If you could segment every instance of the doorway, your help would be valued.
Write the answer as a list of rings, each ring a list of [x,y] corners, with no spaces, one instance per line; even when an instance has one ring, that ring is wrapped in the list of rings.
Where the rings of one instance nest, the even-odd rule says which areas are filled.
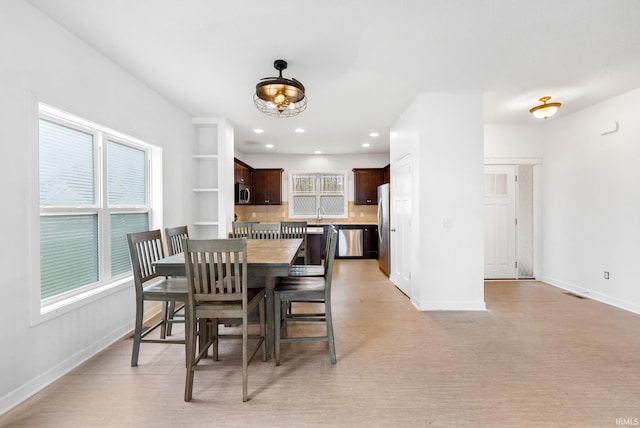
[[[485,243],[485,279],[511,279],[534,278],[534,256],[533,203],[534,199],[533,186],[533,165],[485,165],[484,177]]]
[[[390,271],[390,280],[406,295],[413,299],[411,285],[411,268],[412,264],[410,254],[411,237],[412,193],[411,157],[407,155],[392,164],[391,196],[390,235],[390,252],[391,256]]]

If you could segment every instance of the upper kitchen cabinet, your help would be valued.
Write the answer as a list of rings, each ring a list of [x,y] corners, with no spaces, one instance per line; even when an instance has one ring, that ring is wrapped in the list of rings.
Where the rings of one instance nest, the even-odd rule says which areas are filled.
[[[384,183],[384,174],[382,168],[353,168],[354,178],[354,205],[377,205],[377,187]]]
[[[234,158],[234,173],[235,183],[241,183],[245,184],[250,187],[251,185],[251,167],[245,163],[239,160]]]
[[[282,175],[283,169],[279,168],[280,169],[253,169],[251,179],[253,195],[252,193],[252,204],[257,205],[280,205],[281,203]]]
[[[390,183],[390,164],[389,164],[383,168],[383,184],[388,183]]]

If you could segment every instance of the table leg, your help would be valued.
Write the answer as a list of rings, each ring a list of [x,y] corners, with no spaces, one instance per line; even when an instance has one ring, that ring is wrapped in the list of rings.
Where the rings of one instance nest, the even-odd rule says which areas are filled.
[[[275,278],[271,276],[265,276],[265,285],[266,299],[265,303],[266,309],[266,327],[265,340],[267,359],[271,359],[274,354],[275,327],[274,310],[274,298]]]

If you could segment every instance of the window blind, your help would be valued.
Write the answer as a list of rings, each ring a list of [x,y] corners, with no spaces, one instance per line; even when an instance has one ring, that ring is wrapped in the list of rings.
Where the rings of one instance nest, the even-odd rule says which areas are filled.
[[[99,281],[98,244],[98,224],[97,215],[76,215],[72,216],[40,216],[40,238],[41,258],[40,262],[41,284],[41,298],[45,299]]]

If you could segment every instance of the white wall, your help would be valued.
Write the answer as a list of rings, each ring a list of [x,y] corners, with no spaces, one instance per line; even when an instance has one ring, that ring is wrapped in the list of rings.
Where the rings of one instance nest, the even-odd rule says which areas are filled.
[[[640,123],[640,88],[547,124],[542,135],[544,143],[543,208],[543,235],[544,281],[640,314],[640,288],[638,284],[638,269],[640,257]],[[600,134],[615,128],[614,120],[619,122],[619,132],[604,136]],[[610,280],[604,280],[603,271],[610,271]]]
[[[501,163],[518,164],[538,162],[542,159],[542,154],[541,133],[544,128],[545,123],[533,123],[529,126],[514,126],[486,124],[484,127],[484,153],[485,163]]]
[[[0,1],[0,115],[2,122],[0,129],[0,158],[4,160],[0,173],[0,186],[3,208],[0,212],[0,224],[4,224],[0,258],[0,301],[4,302],[0,316],[0,341],[3,345],[0,355],[0,414],[5,411],[132,329],[135,299],[132,286],[40,324],[30,325],[30,270],[39,268],[29,265],[29,216],[38,213],[38,206],[30,206],[29,200],[37,200],[37,183],[30,179],[29,169],[34,163],[28,158],[31,151],[27,134],[34,125],[28,115],[28,99],[35,99],[84,118],[161,147],[164,151],[164,222],[168,225],[183,224],[190,216],[190,195],[181,196],[190,185],[190,176],[181,173],[188,170],[190,150],[184,150],[195,142],[191,118],[22,0]]]
[[[254,168],[283,168],[282,193],[283,200],[288,200],[289,173],[292,171],[297,172],[328,172],[332,171],[341,172],[347,172],[347,187],[349,190],[348,200],[353,201],[354,197],[353,178],[352,168],[382,168],[389,164],[389,154],[383,154],[339,155],[261,155],[236,153],[236,157]]]
[[[413,242],[404,248],[405,257],[412,257],[411,277],[412,287],[411,299],[418,308],[425,310],[450,309],[484,310],[483,262],[484,258],[483,233],[483,101],[480,95],[420,94],[392,127],[392,163],[409,151],[412,161],[413,192],[416,196],[412,210],[412,231]]]

